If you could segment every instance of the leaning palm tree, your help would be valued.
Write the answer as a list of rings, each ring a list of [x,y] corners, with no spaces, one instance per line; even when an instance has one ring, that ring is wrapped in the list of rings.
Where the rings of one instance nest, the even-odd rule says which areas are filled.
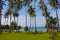
[[[42,8],[43,13],[43,17],[44,15],[46,19],[46,23],[47,33],[49,31],[48,26],[48,18],[49,16],[47,11],[47,7],[45,3],[43,2],[45,1],[40,0],[39,6],[41,10]]]
[[[48,0],[50,1],[50,5],[56,10],[56,15],[58,26],[59,28],[59,22],[57,10],[60,6],[59,0]],[[59,29],[58,28],[58,30],[59,30]]]

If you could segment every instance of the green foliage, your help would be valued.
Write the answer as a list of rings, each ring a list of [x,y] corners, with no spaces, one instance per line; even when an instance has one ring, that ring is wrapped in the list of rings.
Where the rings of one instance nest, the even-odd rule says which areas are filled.
[[[13,16],[16,17],[20,16],[19,15],[18,12],[14,12]]]
[[[49,0],[49,4],[54,8],[60,8],[60,4],[59,0]]]
[[[9,25],[5,25],[5,29],[9,29],[10,26]]]
[[[25,26],[24,29],[27,33],[28,30],[28,26]]]
[[[31,5],[28,10],[30,17],[32,17],[36,16],[34,9],[34,7],[33,9]]]
[[[18,26],[18,30],[21,29],[21,26]]]
[[[17,29],[17,23],[14,22],[14,20],[11,24],[12,29]]]
[[[4,29],[9,29],[10,26],[8,25],[1,25],[1,28]]]
[[[34,0],[23,0],[24,6],[28,5]]]

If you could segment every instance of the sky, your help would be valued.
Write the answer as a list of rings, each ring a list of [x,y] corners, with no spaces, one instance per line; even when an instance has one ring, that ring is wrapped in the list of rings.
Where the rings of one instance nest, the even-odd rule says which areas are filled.
[[[36,26],[39,27],[44,27],[46,23],[45,17],[43,15],[42,17],[42,12],[38,6],[39,0],[37,0],[36,5],[36,11],[35,9],[37,17],[36,18]],[[27,25],[30,26],[30,18],[28,12],[26,12],[26,8],[25,10],[23,6],[22,10],[21,8],[19,12],[20,15],[19,16],[18,25],[20,25],[24,27],[26,24],[24,23],[26,23],[25,20],[25,14],[27,13],[28,14],[27,21],[28,24]],[[56,17],[56,14],[54,8],[53,10],[51,6],[47,4],[48,10],[49,11],[50,11],[51,16]],[[8,6],[3,5],[2,14],[4,14],[8,8]],[[6,22],[4,18],[4,16],[2,16],[2,23],[3,25],[5,21]],[[58,9],[58,14],[60,20],[60,9]],[[34,20],[32,18],[32,25],[34,28]],[[34,7],[34,2],[31,3],[32,7]],[[46,4],[47,1],[48,0],[44,0]],[[9,24],[10,20],[10,19],[7,20],[9,20],[8,23],[9,25],[10,23]],[[12,22],[14,20],[12,16]],[[8,2],[5,2],[6,5]]]

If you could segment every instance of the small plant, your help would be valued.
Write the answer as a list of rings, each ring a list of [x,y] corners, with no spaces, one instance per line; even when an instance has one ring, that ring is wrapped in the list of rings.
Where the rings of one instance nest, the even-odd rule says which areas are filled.
[[[28,30],[28,26],[25,26],[24,29],[26,33]]]

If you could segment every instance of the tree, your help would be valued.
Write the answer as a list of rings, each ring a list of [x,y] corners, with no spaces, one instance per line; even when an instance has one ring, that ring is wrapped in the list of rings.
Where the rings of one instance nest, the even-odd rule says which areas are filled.
[[[24,2],[23,6],[28,8],[25,9],[26,13],[25,18],[26,22],[26,26],[24,26],[28,28],[27,23],[27,13],[26,9],[29,8],[29,4],[33,1],[31,0],[23,0],[23,4]]]
[[[49,0],[49,4],[55,9],[56,13],[56,15],[58,26],[59,28],[59,22],[57,10],[60,6],[59,0]],[[58,28],[58,30],[59,30],[59,29]]]
[[[11,21],[12,17],[11,19],[12,13],[13,5],[13,1],[12,0],[8,0],[9,4],[8,7],[9,5],[8,13],[9,11],[10,17],[10,23],[9,32],[11,32]]]
[[[10,14],[8,10],[7,11],[4,15],[5,21],[5,23],[7,18],[7,25],[8,23],[8,19]]]
[[[8,0],[9,4],[10,16],[10,27],[11,25],[11,16],[13,12],[14,14],[14,11],[15,9],[16,13],[22,6],[21,5],[21,0]],[[10,30],[11,32],[11,27]],[[14,9],[13,11],[12,9],[13,9]]]
[[[17,23],[13,21],[11,24],[11,26],[13,30],[17,30]]]
[[[40,0],[39,6],[40,8],[43,12],[43,17],[44,15],[46,19],[46,23],[47,33],[49,31],[48,26],[48,16],[47,7],[45,3],[43,2],[45,1]]]
[[[28,31],[28,27],[26,26],[25,25],[24,29],[27,33]]]
[[[1,14],[2,10],[1,12],[2,8],[2,0],[0,0],[0,34],[1,32]]]
[[[15,19],[16,16],[17,18],[17,25],[18,25],[18,18],[19,14],[16,12],[13,14],[14,18],[14,22],[16,22]],[[17,26],[17,30],[18,30],[18,26]]]
[[[36,11],[35,12],[35,33],[37,33],[36,22],[36,18],[37,14],[36,16]],[[35,2],[37,2],[37,0],[32,0],[34,1],[34,9],[36,10],[36,3]]]
[[[13,15],[14,19],[14,22],[16,22],[15,19],[16,16],[18,19],[19,14],[15,11]]]
[[[18,19],[19,15],[18,11],[22,8],[22,1],[20,0],[14,0],[14,8],[15,6],[14,11],[15,9],[13,16],[14,16],[14,20],[16,23],[15,18],[16,16],[17,18],[17,25],[18,25]],[[18,30],[18,26],[17,26],[17,30]]]
[[[30,18],[30,26],[31,26],[31,18],[34,18],[35,21],[36,22],[36,15],[34,10],[31,5],[28,11],[29,12],[30,17],[32,17]],[[37,32],[36,26],[35,26],[35,32]],[[33,32],[33,29],[32,29]],[[36,25],[36,24],[35,24]]]
[[[1,19],[2,13],[3,5],[6,5],[4,3],[6,0],[5,1],[1,0],[0,1],[0,34],[1,32]]]

